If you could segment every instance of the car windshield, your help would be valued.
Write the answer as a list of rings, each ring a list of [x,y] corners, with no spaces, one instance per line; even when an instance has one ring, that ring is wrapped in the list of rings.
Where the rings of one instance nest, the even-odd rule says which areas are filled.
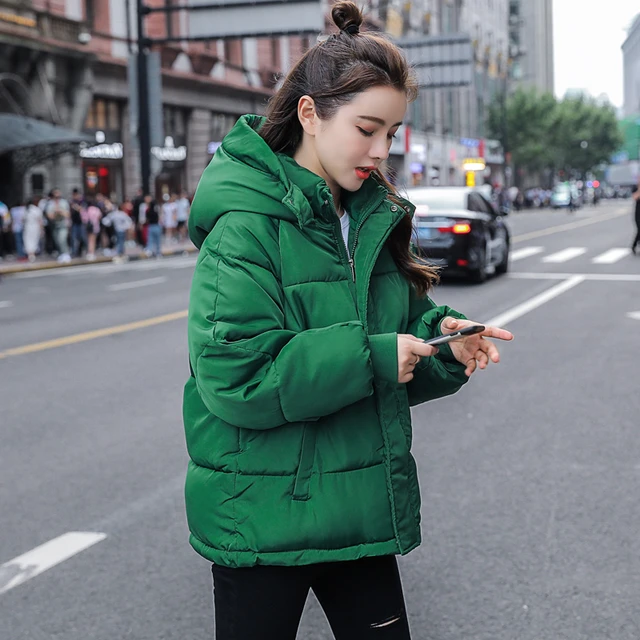
[[[434,189],[432,190],[424,190],[408,191],[408,199],[415,205],[428,205],[430,211],[453,210],[457,210],[466,209],[467,196],[466,192],[452,191],[445,191],[441,189]]]
[[[555,193],[559,195],[569,194],[570,192],[570,187],[567,185],[562,184],[564,185],[557,185],[554,190]]]

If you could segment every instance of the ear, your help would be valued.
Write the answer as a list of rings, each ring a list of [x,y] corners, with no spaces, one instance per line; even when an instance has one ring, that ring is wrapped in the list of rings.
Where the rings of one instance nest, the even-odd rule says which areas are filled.
[[[299,99],[297,113],[298,113],[298,117],[304,132],[312,136],[315,135],[319,122],[315,107],[315,102],[310,96],[304,95]]]

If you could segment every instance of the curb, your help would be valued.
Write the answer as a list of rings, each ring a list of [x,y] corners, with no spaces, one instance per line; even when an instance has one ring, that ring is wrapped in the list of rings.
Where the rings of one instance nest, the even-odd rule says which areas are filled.
[[[90,261],[83,259],[73,259],[69,262],[65,263],[59,263],[56,261],[48,261],[40,263],[20,263],[4,267],[0,266],[0,276],[28,272],[65,268],[71,268],[75,266],[83,266],[110,263],[113,263],[113,257],[102,256]],[[192,246],[183,249],[163,250],[162,256],[167,257],[198,253],[198,249]],[[153,259],[142,253],[128,257],[128,262]]]

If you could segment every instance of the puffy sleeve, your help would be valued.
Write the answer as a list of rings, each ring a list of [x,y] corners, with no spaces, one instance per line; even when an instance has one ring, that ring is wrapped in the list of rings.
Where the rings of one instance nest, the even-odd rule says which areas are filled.
[[[279,222],[253,213],[232,212],[224,215],[216,224],[203,244],[192,284],[189,313],[189,344],[190,360],[198,391],[205,405],[211,413],[238,427],[258,429],[271,429],[290,422],[312,421],[335,412],[372,394],[376,361],[387,362],[375,351],[387,348],[390,339],[370,339],[360,321],[350,321],[298,332],[285,329],[284,293],[280,278]]]
[[[423,358],[414,371],[414,377],[407,385],[409,400],[412,407],[430,400],[456,393],[468,380],[465,373],[466,366],[456,360],[449,345],[439,345],[439,352],[436,356]],[[464,315],[446,306],[437,306],[429,297],[419,298],[411,287],[410,316],[407,332],[419,338],[427,339],[441,335],[440,324],[445,317],[450,316],[461,319],[466,319]]]

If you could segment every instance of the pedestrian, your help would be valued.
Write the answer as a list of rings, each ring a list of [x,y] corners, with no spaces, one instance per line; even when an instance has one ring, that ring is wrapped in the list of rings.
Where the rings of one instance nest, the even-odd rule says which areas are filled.
[[[87,241],[86,226],[83,221],[86,204],[83,196],[80,192],[78,188],[73,188],[70,204],[71,230],[71,245],[73,257],[81,257],[83,251],[86,247]]]
[[[53,230],[53,237],[58,254],[58,262],[69,262],[71,258],[69,252],[69,246],[68,242],[70,218],[70,209],[68,201],[61,197],[61,193],[59,189],[53,189],[52,196],[47,205],[46,214],[48,221],[52,226]]]
[[[124,257],[126,236],[128,230],[132,228],[133,224],[130,216],[119,208],[117,204],[113,203],[114,207],[103,219],[103,223],[109,227],[113,227],[116,238],[116,256],[120,261]]]
[[[162,206],[162,222],[165,232],[167,244],[173,242],[174,238],[174,232],[177,227],[177,207],[176,203],[177,199],[177,195],[173,192]]]
[[[29,262],[35,262],[39,247],[43,229],[44,219],[44,215],[38,204],[40,197],[34,197],[31,202],[27,207],[25,212],[23,232],[24,248]]]
[[[637,248],[640,244],[640,175],[638,178],[637,185],[634,186],[632,190],[632,198],[635,204],[635,214],[636,234],[634,240],[632,244],[632,252],[636,255]]]
[[[146,256],[161,257],[161,249],[162,229],[160,225],[160,217],[157,204],[152,198],[150,194],[146,194],[143,203],[140,208],[140,216],[145,220],[147,227],[147,244],[145,250]]]
[[[97,239],[100,233],[101,229],[102,212],[97,205],[95,199],[88,199],[84,220],[86,226],[87,238],[87,252],[86,259],[94,262],[96,249]]]
[[[190,201],[186,190],[182,190],[180,197],[176,202],[177,216],[177,230],[178,240],[182,241],[186,240],[187,234],[187,224],[189,216],[190,206]]]
[[[10,211],[11,219],[11,228],[13,236],[15,252],[18,260],[22,260],[26,259],[24,248],[23,237],[24,221],[26,209],[24,201],[20,201],[16,206],[12,207]]]
[[[352,1],[335,3],[331,13],[339,32],[308,50],[289,74],[268,107],[266,118],[243,115],[222,143],[200,181],[189,219],[190,237],[200,249],[191,292],[188,333],[192,375],[185,387],[183,414],[190,460],[186,482],[186,507],[193,548],[212,562],[217,640],[294,640],[309,589],[315,593],[338,640],[407,640],[410,635],[396,559],[420,543],[420,505],[415,463],[411,455],[411,406],[456,392],[476,369],[500,360],[496,346],[486,338],[512,339],[511,333],[494,327],[436,350],[422,340],[475,324],[447,306],[436,306],[426,294],[437,281],[437,270],[417,260],[410,251],[413,205],[398,196],[381,172],[393,137],[404,119],[408,100],[416,98],[417,84],[400,50],[381,34],[358,32],[364,17]]]
[[[9,253],[9,241],[11,222],[10,210],[4,202],[0,201],[0,261]]]

